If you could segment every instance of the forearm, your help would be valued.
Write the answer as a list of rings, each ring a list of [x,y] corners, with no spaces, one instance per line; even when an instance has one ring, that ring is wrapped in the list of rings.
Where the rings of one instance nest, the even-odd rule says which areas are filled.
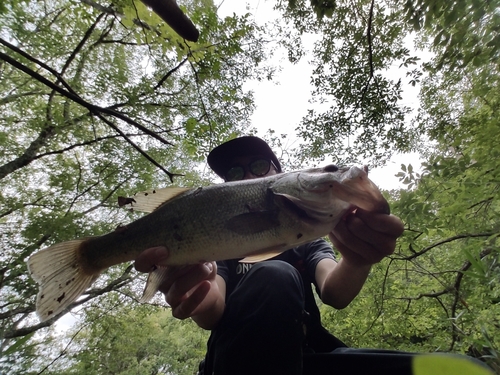
[[[342,309],[348,306],[354,298],[358,295],[364,284],[372,267],[368,265],[358,266],[351,265],[342,258],[332,270],[327,275],[321,288],[321,298],[323,302],[337,309]]]

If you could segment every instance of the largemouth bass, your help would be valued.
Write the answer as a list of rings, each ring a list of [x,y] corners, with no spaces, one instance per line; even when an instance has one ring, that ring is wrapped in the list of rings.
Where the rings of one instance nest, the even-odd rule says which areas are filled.
[[[133,208],[151,213],[106,235],[84,238],[53,245],[34,254],[28,261],[30,274],[40,285],[36,306],[39,317],[43,321],[61,312],[87,289],[103,271],[114,265],[134,260],[142,251],[150,247],[165,246],[169,249],[169,258],[163,266],[177,266],[209,261],[244,258],[247,262],[263,260],[299,245],[327,235],[344,215],[357,207],[374,212],[389,213],[389,206],[377,187],[368,179],[367,171],[356,167],[338,169],[334,164],[325,167],[279,174],[257,179],[239,181],[198,188],[168,188],[140,193],[123,201]],[[145,293],[149,298],[157,291],[161,278],[155,277],[152,282],[148,282]]]

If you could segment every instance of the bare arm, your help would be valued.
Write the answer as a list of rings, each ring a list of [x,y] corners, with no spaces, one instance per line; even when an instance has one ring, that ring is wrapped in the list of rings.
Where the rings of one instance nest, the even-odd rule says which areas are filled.
[[[370,266],[359,267],[351,266],[342,259],[338,263],[331,259],[323,259],[318,264],[316,268],[316,279],[321,291],[321,298],[323,302],[337,309],[342,309],[348,306],[352,300],[356,297],[362,288],[370,271]]]

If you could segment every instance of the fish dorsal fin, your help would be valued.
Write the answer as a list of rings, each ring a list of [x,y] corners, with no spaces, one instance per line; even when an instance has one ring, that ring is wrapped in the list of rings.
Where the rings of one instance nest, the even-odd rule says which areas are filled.
[[[167,187],[169,188],[154,189],[136,193],[133,197],[118,197],[118,203],[120,207],[124,206],[135,211],[152,212],[168,201],[187,191],[192,190],[191,188]]]
[[[275,257],[283,252],[283,250],[275,250],[273,251],[261,254],[251,255],[244,258],[239,261],[241,263],[256,263],[264,261]]]

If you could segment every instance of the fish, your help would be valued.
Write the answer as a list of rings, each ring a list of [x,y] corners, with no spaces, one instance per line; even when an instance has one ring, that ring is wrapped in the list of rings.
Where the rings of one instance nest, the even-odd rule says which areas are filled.
[[[169,259],[149,275],[142,301],[147,301],[157,292],[166,267],[190,265],[204,262],[231,259],[242,259],[246,262],[258,262],[272,257],[284,251],[327,235],[343,217],[357,208],[375,212],[390,214],[389,205],[377,187],[368,177],[368,168],[349,167],[339,168],[333,164],[324,167],[288,172],[265,177],[192,188],[182,188],[170,187],[138,193],[129,198],[119,197],[120,204],[134,210],[150,212],[144,216],[107,234],[99,236],[82,238],[53,245],[34,254],[28,260],[29,275],[40,285],[35,308],[40,319],[44,321],[61,313],[91,286],[101,273],[111,266],[135,260],[142,251],[151,247],[164,246],[169,250]]]
[[[198,30],[193,23],[184,13],[180,8],[175,0],[142,0],[143,3],[149,7],[159,16],[178,34],[185,39],[193,42],[197,42],[200,34]]]

